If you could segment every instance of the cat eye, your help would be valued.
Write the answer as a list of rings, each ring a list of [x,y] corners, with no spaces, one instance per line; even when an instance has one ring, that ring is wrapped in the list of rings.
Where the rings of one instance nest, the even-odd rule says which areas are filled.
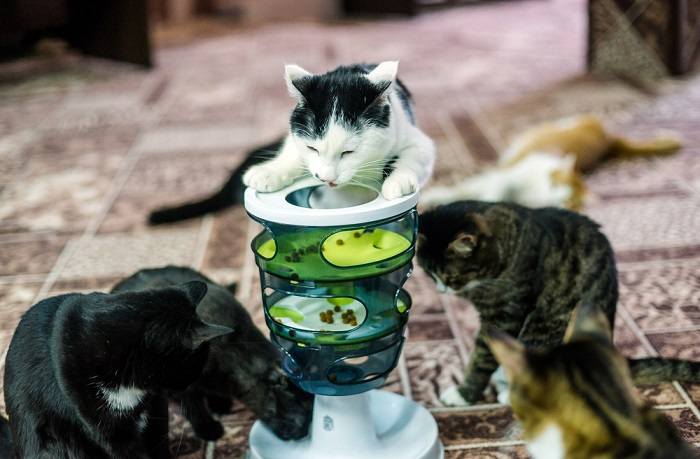
[[[319,153],[317,149],[311,146],[307,145],[307,148],[317,153]]]
[[[341,154],[341,159],[344,156],[348,154],[354,153],[354,151],[353,150],[349,150],[347,151],[343,151]]]

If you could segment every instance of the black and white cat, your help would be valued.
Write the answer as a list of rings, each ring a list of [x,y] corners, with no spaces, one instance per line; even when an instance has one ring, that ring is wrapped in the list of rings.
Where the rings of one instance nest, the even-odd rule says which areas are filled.
[[[194,281],[179,286],[148,291],[113,294],[68,294],[46,299],[33,306],[22,318],[12,339],[7,355],[4,392],[15,451],[17,458],[130,458],[146,459],[170,457],[168,446],[168,411],[166,391],[181,392],[199,377],[207,361],[209,340],[230,332],[231,328],[206,324],[196,315],[196,306],[207,293],[207,283]]]
[[[286,65],[285,77],[289,93],[298,101],[290,119],[290,131],[276,157],[270,161],[251,167],[243,177],[245,185],[264,192],[276,191],[308,173],[332,187],[354,182],[381,184],[381,191],[385,198],[394,199],[410,193],[426,182],[432,171],[435,155],[433,143],[415,124],[410,93],[397,78],[398,61],[389,61],[376,65],[362,65],[342,66],[326,74],[314,75],[296,65]],[[393,169],[385,180],[381,182],[384,167],[388,161],[393,161]]]
[[[192,281],[201,281],[207,284],[207,293],[196,308],[198,316],[207,323],[221,325],[235,329],[235,332],[210,340],[208,360],[201,374],[184,393],[173,394],[175,399],[180,402],[183,413],[190,422],[199,437],[206,440],[216,440],[224,434],[223,426],[212,415],[213,411],[221,414],[230,412],[233,397],[241,401],[279,437],[285,440],[299,439],[307,435],[312,413],[313,396],[301,390],[286,377],[281,369],[279,352],[255,325],[245,308],[236,299],[230,289],[214,282],[202,274],[188,267],[167,266],[161,268],[143,269],[121,281],[113,288],[112,293],[132,291],[144,291],[174,286]]]
[[[287,86],[296,103],[291,115],[289,132],[285,137],[251,151],[243,163],[235,169],[220,190],[202,200],[153,211],[149,217],[150,224],[163,224],[201,216],[207,213],[218,211],[241,202],[245,185],[261,191],[275,191],[304,176],[314,176],[331,187],[348,183],[359,182],[380,188],[387,199],[393,199],[412,192],[425,183],[432,173],[435,154],[433,142],[416,126],[411,94],[397,77],[398,62],[384,62],[380,64],[358,64],[339,67],[325,74],[313,75],[297,65],[287,65],[285,69]]]

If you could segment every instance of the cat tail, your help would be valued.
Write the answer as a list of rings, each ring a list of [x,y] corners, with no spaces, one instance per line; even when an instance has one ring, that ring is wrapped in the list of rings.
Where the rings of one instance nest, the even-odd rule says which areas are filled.
[[[675,359],[667,359],[659,357],[652,358],[628,359],[628,362],[633,379],[636,384],[644,385],[675,381],[684,382],[700,382],[700,362]]]
[[[284,139],[279,139],[271,143],[258,148],[250,152],[246,158],[232,173],[227,181],[220,190],[203,200],[186,203],[178,206],[158,209],[151,213],[148,220],[151,225],[165,224],[199,217],[206,214],[222,210],[242,202],[245,187],[242,182],[243,176],[249,168],[270,159],[270,155],[279,151]]]
[[[644,141],[635,141],[620,137],[613,139],[611,146],[611,152],[616,156],[625,158],[634,157],[645,156],[668,155],[674,153],[682,147],[680,140],[672,136],[666,136]]]

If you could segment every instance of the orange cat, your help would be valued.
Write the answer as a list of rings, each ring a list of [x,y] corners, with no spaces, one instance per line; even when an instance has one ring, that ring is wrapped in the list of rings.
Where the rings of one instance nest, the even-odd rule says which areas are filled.
[[[485,170],[451,186],[430,188],[424,193],[421,202],[426,208],[455,201],[469,199],[489,201],[509,201],[532,207],[556,206],[577,210],[583,206],[586,190],[582,174],[589,171],[606,158],[615,157],[634,157],[671,154],[682,146],[677,139],[670,137],[661,137],[646,141],[637,142],[608,133],[599,119],[592,115],[581,115],[535,126],[518,135],[505,150],[496,166]]]
[[[575,159],[575,167],[577,171],[588,172],[604,159],[615,156],[624,157],[646,156],[670,154],[678,150],[682,146],[677,139],[670,137],[660,137],[646,141],[635,141],[613,135],[607,132],[600,119],[592,115],[581,115],[554,122],[546,123],[531,128],[516,137],[501,157],[499,164],[504,167],[508,167],[520,161],[531,153],[549,153],[561,155],[573,155]]]

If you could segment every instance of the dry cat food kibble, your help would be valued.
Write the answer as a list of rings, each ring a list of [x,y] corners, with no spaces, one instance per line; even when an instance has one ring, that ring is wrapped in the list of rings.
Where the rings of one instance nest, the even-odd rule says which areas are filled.
[[[342,309],[339,305],[335,305],[333,309],[329,309],[325,311],[320,311],[319,316],[321,322],[329,324],[334,324],[334,314],[342,311]],[[350,309],[341,313],[342,324],[350,325],[354,327],[358,324],[355,314],[354,310]]]
[[[334,323],[333,311],[329,309],[330,310],[320,312],[319,315],[320,319],[323,323],[332,324]]]
[[[351,309],[350,309],[345,312],[341,314],[342,321],[344,324],[348,324],[352,326],[357,326],[357,319],[353,310]]]

